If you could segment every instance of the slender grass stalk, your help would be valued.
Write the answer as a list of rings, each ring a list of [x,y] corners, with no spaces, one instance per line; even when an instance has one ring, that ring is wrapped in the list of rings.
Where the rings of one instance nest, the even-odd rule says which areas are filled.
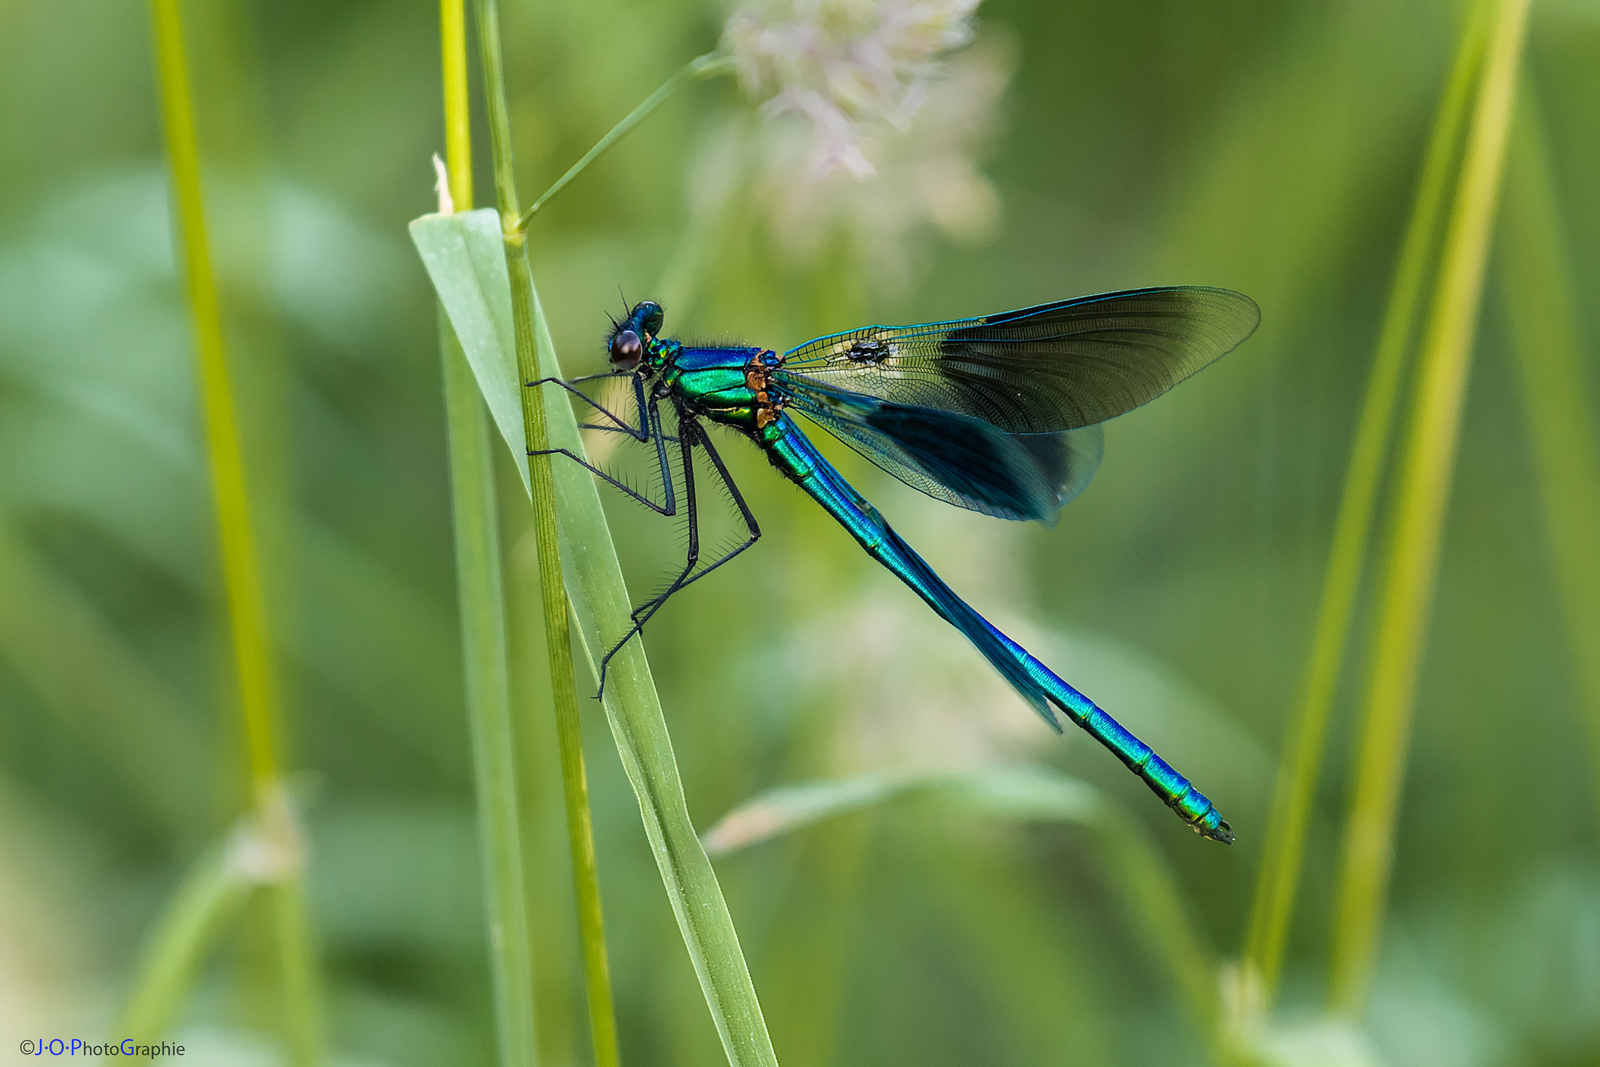
[[[471,147],[470,101],[465,0],[441,0],[441,71],[448,186],[453,211],[469,211],[473,206]]]
[[[693,59],[672,76],[607,133],[576,163],[532,203],[517,220],[516,229],[524,229],[543,205],[558,193],[579,174],[676,92],[684,84],[691,79],[712,77],[732,69],[730,58],[720,52],[711,52]]]
[[[525,897],[521,830],[516,788],[504,600],[492,458],[483,401],[458,340],[441,305],[439,313],[440,350],[445,394],[462,647],[473,759],[490,962],[495,1004],[499,1056],[502,1067],[532,1067],[537,1061],[531,952]],[[441,213],[472,208],[467,48],[464,0],[441,0],[441,54],[448,184],[441,188]]]
[[[534,521],[543,618],[562,770],[565,807],[579,923],[595,1067],[613,1067],[620,1061],[582,745],[571,644],[568,604],[561,565],[554,484],[549,442],[542,389],[519,389]],[[514,349],[519,377],[526,383],[542,378],[534,331],[534,298],[524,232],[520,230],[497,12],[495,0],[478,0],[476,7],[495,171],[495,184],[511,292]]]
[[[1355,1017],[1362,1012],[1371,983],[1392,862],[1392,846],[1418,676],[1438,562],[1485,268],[1523,46],[1528,0],[1501,0],[1496,14],[1441,257],[1439,279],[1420,353],[1418,390],[1397,485],[1397,515],[1378,612],[1363,727],[1341,867],[1330,979],[1330,1003],[1336,1011]]]
[[[1531,84],[1524,82],[1519,100],[1508,169],[1499,284],[1506,304],[1540,489],[1550,552],[1591,747],[1592,780],[1600,787],[1600,635],[1600,562],[1594,547],[1600,544],[1600,421],[1594,408],[1594,380],[1586,380],[1584,365],[1594,366],[1592,348],[1586,352],[1570,264],[1563,238],[1566,230],[1551,169],[1542,121]]]
[[[277,693],[259,561],[251,522],[250,501],[237,420],[230,388],[221,312],[208,251],[191,91],[177,0],[150,0],[156,55],[180,249],[190,304],[209,467],[238,679],[252,793],[256,807],[266,815],[279,788],[276,739]],[[320,1014],[308,928],[297,869],[273,889],[287,1040],[292,1063],[312,1064],[320,1057]]]
[[[196,135],[177,0],[151,0],[174,200],[195,341],[208,458],[237,670],[252,786],[258,793],[271,788],[278,776],[275,738],[276,690],[237,418],[230,387],[222,319],[207,244]]]
[[[1244,955],[1257,980],[1263,1010],[1274,1000],[1304,854],[1304,849],[1326,741],[1329,716],[1341,672],[1351,619],[1365,567],[1376,497],[1387,454],[1395,410],[1418,307],[1475,78],[1488,42],[1488,6],[1479,2],[1463,29],[1426,151],[1411,216],[1406,229],[1356,431],[1336,520],[1300,703],[1287,731]]]

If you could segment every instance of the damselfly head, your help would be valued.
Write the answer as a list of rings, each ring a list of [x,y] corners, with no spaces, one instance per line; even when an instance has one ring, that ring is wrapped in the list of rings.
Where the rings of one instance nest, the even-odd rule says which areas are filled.
[[[642,301],[633,307],[623,325],[625,329],[632,329],[642,337],[653,338],[659,335],[664,319],[664,312],[660,305],[652,301]]]
[[[646,347],[659,333],[664,320],[664,313],[659,304],[651,301],[643,301],[633,306],[623,321],[612,320],[612,330],[607,340],[608,353],[611,364],[616,371],[630,372],[637,368],[644,356]]]

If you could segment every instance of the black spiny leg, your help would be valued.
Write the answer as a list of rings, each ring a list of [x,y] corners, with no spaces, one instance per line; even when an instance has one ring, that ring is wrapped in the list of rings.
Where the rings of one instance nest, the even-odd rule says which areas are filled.
[[[709,434],[696,423],[694,429],[698,445],[704,449],[747,527],[747,539],[716,560],[633,612],[635,619],[647,607],[654,604],[658,607],[670,595],[699,580],[751,547],[761,537],[761,530],[745,500],[732,479],[721,457],[712,444]]]
[[[659,467],[663,483],[665,503],[659,504],[567,449],[528,450],[528,456],[559,455],[569,458],[631,498],[662,515],[673,516],[677,513],[675,489],[665,448],[666,436],[662,430],[657,398],[647,400],[642,380],[634,375],[633,382],[640,427],[635,428],[566,381],[555,378],[541,379],[528,383],[529,388],[548,383],[557,384],[586,403],[617,424],[616,429],[639,441],[655,440]],[[611,374],[601,374],[572,380],[583,381],[616,376]]]
[[[582,422],[577,424],[579,429],[609,433],[633,435],[631,429],[595,423]],[[678,436],[664,434],[661,439],[667,444],[677,444],[679,440]]]
[[[683,475],[688,525],[688,544],[685,568],[670,584],[666,592],[633,611],[633,624],[620,640],[603,656],[599,666],[599,688],[596,694],[596,700],[603,696],[606,672],[610,661],[632,638],[640,633],[644,625],[670,594],[683,584],[699,560],[699,542],[697,496],[695,488],[692,450],[699,435],[699,428],[692,418],[680,414],[680,427],[681,463]]]
[[[641,427],[636,428],[583,392],[575,387],[577,383],[623,376],[619,371],[570,379],[548,377],[525,383],[527,387],[533,388],[546,384],[556,384],[611,420],[617,430],[627,433],[642,442],[649,439],[650,429],[645,413],[646,405],[643,382],[639,376],[632,375],[635,397]]]
[[[609,650],[601,660],[599,697],[603,694],[606,670],[611,660],[644,626],[672,595],[714,570],[749,548],[762,535],[758,524],[705,430],[692,418],[683,417],[680,412],[680,436],[689,528],[685,568],[661,594],[642,604],[632,612],[633,625],[620,641]],[[703,447],[745,522],[748,533],[746,540],[701,570],[695,570],[699,560],[699,542],[697,496],[694,482],[692,449],[696,446]]]

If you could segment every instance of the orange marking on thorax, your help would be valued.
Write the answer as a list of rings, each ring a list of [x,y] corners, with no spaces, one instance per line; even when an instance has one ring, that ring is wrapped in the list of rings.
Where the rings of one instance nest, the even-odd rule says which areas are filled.
[[[771,368],[762,361],[760,354],[752,356],[745,369],[746,386],[754,395],[756,403],[755,410],[756,429],[763,429],[776,419],[782,403],[772,401],[769,391]]]

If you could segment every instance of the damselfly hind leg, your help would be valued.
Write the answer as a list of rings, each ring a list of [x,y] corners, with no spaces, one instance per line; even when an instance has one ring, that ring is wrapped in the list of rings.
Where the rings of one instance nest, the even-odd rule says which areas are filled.
[[[635,609],[632,616],[637,619],[651,605],[658,606],[673,594],[704,577],[751,547],[761,536],[759,525],[707,433],[697,422],[693,429],[697,446],[703,449],[746,526],[747,534],[745,540],[711,563],[676,583],[661,595]]]
[[[610,661],[628,642],[641,633],[644,626],[674,594],[718,568],[751,547],[761,535],[760,527],[705,430],[698,422],[680,415],[681,468],[684,477],[688,538],[685,565],[664,591],[633,609],[631,629],[602,657],[599,671],[600,683],[597,699],[603,695],[606,674]],[[698,569],[700,549],[697,494],[693,471],[693,450],[696,446],[703,449],[746,525],[747,535],[744,541],[706,566]]]

